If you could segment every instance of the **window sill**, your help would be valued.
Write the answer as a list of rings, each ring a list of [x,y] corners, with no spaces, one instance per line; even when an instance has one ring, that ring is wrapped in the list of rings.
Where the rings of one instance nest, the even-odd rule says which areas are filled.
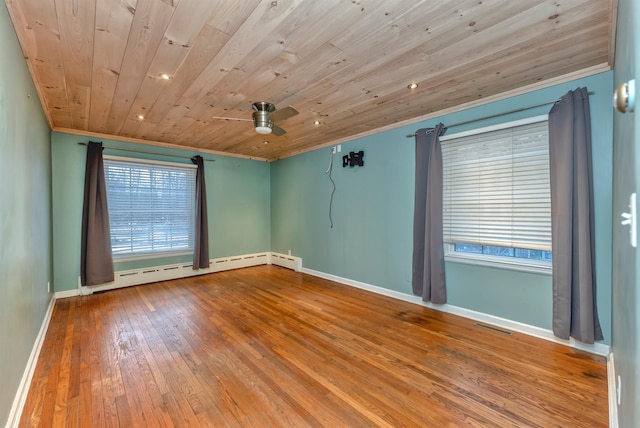
[[[545,275],[552,275],[552,263],[542,262],[539,263],[528,261],[529,262],[505,260],[501,257],[481,256],[477,254],[472,255],[452,254],[445,254],[445,261],[448,262],[461,263],[481,266],[512,270]]]
[[[113,255],[113,262],[121,262],[143,260],[165,258],[178,256],[193,255],[193,251],[191,248],[190,250],[184,251],[163,252],[132,255],[127,254],[125,255]]]

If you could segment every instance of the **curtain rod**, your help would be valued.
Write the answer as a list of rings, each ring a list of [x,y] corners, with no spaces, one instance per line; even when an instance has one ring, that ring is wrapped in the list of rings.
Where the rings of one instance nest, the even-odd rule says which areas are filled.
[[[497,117],[520,112],[540,107],[558,102],[560,99],[555,100],[539,104],[512,110],[505,112],[500,113],[482,117],[474,119],[456,123],[446,126],[446,128],[451,128],[467,124]],[[414,132],[413,134],[407,134],[406,137],[408,138],[412,138],[416,136]],[[596,92],[588,92],[588,95],[592,95]]]
[[[153,152],[144,151],[129,149],[119,148],[104,146],[102,147],[105,149],[117,150],[145,154],[170,157],[175,158],[179,158],[190,159],[192,158],[187,156],[173,155],[165,154]],[[88,146],[88,144],[83,142],[77,142],[78,145]],[[203,159],[204,161],[215,162],[215,159]]]

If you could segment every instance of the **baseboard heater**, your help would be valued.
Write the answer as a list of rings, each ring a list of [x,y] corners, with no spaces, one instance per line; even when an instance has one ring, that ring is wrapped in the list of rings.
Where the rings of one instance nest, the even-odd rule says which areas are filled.
[[[296,257],[277,253],[271,253],[271,258],[270,263],[276,265],[287,268],[299,272],[302,270],[302,261],[300,257]]]
[[[182,263],[114,272],[115,278],[113,282],[92,286],[81,286],[79,277],[78,284],[79,294],[85,295],[108,290],[125,287],[194,276],[241,268],[269,264],[273,264],[301,272],[302,264],[301,258],[293,256],[270,252],[243,255],[211,259],[209,268],[194,270],[192,263]]]

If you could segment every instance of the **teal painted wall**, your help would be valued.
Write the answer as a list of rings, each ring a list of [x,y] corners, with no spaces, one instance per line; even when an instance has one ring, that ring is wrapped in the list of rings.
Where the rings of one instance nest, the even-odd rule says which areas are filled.
[[[210,257],[214,258],[266,251],[270,251],[270,163],[216,155],[203,154],[204,159],[213,159],[215,162],[205,162],[205,170],[209,219],[209,235]],[[80,263],[81,223],[86,147],[76,143],[96,140],[64,133],[52,132],[53,203],[54,267],[54,283],[56,291],[77,289]],[[104,139],[102,141],[106,147],[146,151],[161,155],[152,155],[128,152],[122,150],[106,149],[103,154],[190,163],[189,158],[169,157],[163,155],[185,156],[190,157],[198,153]],[[116,271],[187,261],[191,261],[191,256],[113,263]]]
[[[629,246],[629,228],[622,226],[616,221],[614,225],[613,238],[613,319],[612,319],[615,372],[622,379],[620,405],[618,409],[619,427],[637,426],[640,419],[640,291],[638,287],[638,273],[640,269],[640,253]],[[636,106],[636,113],[615,113],[614,118],[614,169],[613,214],[616,220],[621,212],[628,212],[629,195],[640,190],[640,173],[638,169],[640,152],[637,148],[640,143],[640,117]],[[640,5],[634,0],[620,0],[618,7],[618,19],[617,24],[615,86],[634,78],[640,84],[640,31],[636,27],[640,21]]]
[[[337,186],[333,203],[333,229],[329,221],[329,205],[332,186],[326,173],[329,164],[330,147],[274,162],[271,168],[271,190],[272,250],[302,257],[304,267],[401,292],[411,295],[411,274],[414,180],[414,139],[405,137],[420,128],[432,126],[441,121],[446,125],[474,119],[550,101],[579,86],[585,86],[596,93],[590,97],[593,123],[594,180],[595,186],[598,304],[606,344],[611,342],[611,266],[612,140],[613,114],[611,110],[612,71],[594,76],[536,91],[452,114],[343,143],[341,153],[334,156],[333,178]],[[551,276],[453,263],[446,263],[449,304],[548,329],[552,327]],[[547,113],[551,106],[544,107],[504,116],[450,129],[452,133]],[[346,152],[364,150],[364,168],[341,168],[341,158]]]
[[[0,7],[0,142],[0,386],[0,426],[4,426],[33,346],[43,321],[51,296],[47,291],[47,282],[52,280],[51,245],[51,191],[50,138],[49,129],[6,8],[4,2]]]

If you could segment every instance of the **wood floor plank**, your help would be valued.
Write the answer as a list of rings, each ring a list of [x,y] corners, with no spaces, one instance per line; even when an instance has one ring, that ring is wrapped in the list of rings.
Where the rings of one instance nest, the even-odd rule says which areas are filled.
[[[23,412],[20,426],[141,427],[268,427],[381,426],[468,427],[506,426],[529,427],[607,427],[608,415],[606,361],[602,357],[518,333],[508,335],[477,326],[474,321],[274,266],[262,266],[128,288],[57,301]]]

